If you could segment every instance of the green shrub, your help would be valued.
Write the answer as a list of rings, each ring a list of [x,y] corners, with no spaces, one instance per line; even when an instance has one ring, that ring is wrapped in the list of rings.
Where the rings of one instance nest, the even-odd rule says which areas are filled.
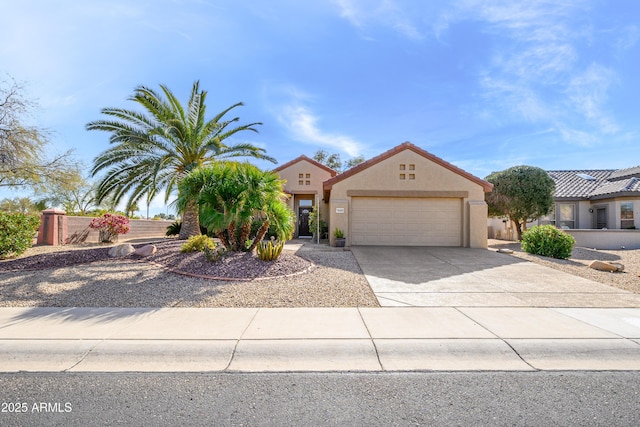
[[[32,242],[35,234],[39,228],[40,220],[37,216],[25,214],[0,212],[0,259],[17,256],[19,256],[32,246]]]
[[[255,236],[263,224],[263,221],[259,220],[253,220],[251,226],[251,230],[250,234],[251,236]],[[277,231],[273,229],[274,228],[270,226],[267,232],[263,238],[266,239],[277,238]],[[238,231],[238,237],[239,235],[239,229]]]
[[[171,236],[175,236],[179,235],[181,228],[182,224],[182,220],[177,220],[168,226],[165,235],[170,237]],[[200,230],[202,235],[209,235],[207,228],[201,225]]]
[[[205,248],[214,249],[216,245],[215,241],[211,238],[205,235],[191,236],[181,247],[180,252],[184,253],[189,252],[204,252]]]
[[[522,249],[528,253],[561,259],[566,259],[570,257],[575,243],[574,237],[552,225],[546,225],[542,226],[535,226],[523,233],[522,238]]]
[[[257,246],[257,253],[260,260],[267,261],[271,261],[275,260],[279,257],[282,252],[284,245],[284,241],[278,241],[274,239],[269,240],[260,242]]]
[[[173,223],[168,226],[165,235],[168,236],[174,236],[179,235],[182,223],[181,221],[174,221]]]
[[[205,258],[210,262],[216,262],[220,260],[227,252],[227,250],[224,246],[220,245],[213,248],[205,247],[204,252]]]

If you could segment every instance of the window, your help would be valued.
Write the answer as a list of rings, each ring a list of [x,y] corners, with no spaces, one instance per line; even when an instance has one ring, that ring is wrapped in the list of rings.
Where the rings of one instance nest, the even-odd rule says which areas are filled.
[[[399,167],[400,170],[405,170],[405,164],[400,164]]]
[[[409,164],[409,170],[415,170],[415,164]]]
[[[302,207],[309,207],[313,206],[313,201],[311,200],[306,199],[302,199],[300,200],[299,201],[299,206]]]
[[[411,180],[415,180],[415,174],[409,174],[409,179]]]
[[[401,179],[399,180],[404,180],[406,179],[406,175],[404,174],[400,174],[399,178]]]
[[[304,185],[304,181],[302,180],[300,180],[298,181],[299,185]]]
[[[312,176],[311,175],[310,173],[306,173],[306,174],[305,178],[308,179]]]
[[[555,206],[552,206],[552,207],[548,215],[540,217],[540,225],[554,225],[554,227],[556,222],[555,215]]]
[[[303,173],[299,173],[299,179],[301,179],[305,176],[304,175]]]
[[[635,228],[634,221],[633,202],[621,202],[620,207],[620,217],[621,221],[620,228],[623,229],[630,229]]]
[[[575,204],[560,204],[559,207],[560,212],[559,213],[559,227],[562,228],[575,229]]]
[[[306,186],[310,185],[310,181],[308,179],[306,182],[305,180],[305,185],[308,185]]]

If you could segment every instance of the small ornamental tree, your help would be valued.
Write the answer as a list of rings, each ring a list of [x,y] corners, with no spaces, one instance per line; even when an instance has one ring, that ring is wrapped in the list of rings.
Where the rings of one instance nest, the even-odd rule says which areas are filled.
[[[110,243],[117,239],[118,235],[128,233],[130,229],[129,223],[129,219],[121,215],[106,213],[100,217],[96,217],[90,222],[89,227],[93,229],[97,229],[99,232],[99,242]]]
[[[522,240],[522,233],[526,228],[527,221],[535,220],[549,213],[553,205],[553,194],[555,187],[555,181],[541,168],[529,166],[516,166],[500,172],[494,172],[485,179],[493,185],[493,190],[485,195],[490,216],[508,217],[515,224],[518,240]]]

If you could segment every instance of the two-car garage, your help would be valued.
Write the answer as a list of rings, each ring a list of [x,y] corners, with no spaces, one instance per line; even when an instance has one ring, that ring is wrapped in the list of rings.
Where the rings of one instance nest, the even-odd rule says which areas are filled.
[[[410,143],[404,143],[328,180],[323,183],[323,201],[328,204],[330,234],[330,243],[335,244],[335,231],[340,230],[346,239],[346,246],[359,245],[392,246],[434,246],[487,248],[487,206],[484,199],[486,191],[491,191],[492,185]]]
[[[463,222],[462,218],[463,204],[462,199],[456,198],[378,197],[351,197],[351,213],[350,236],[352,245],[430,246],[461,246]]]

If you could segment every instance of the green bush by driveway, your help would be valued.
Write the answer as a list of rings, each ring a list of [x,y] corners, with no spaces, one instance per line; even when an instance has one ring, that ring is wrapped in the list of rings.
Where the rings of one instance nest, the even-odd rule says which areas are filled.
[[[545,225],[543,226],[535,226],[523,233],[522,238],[522,249],[528,253],[561,259],[566,259],[570,257],[575,243],[574,237],[567,233],[551,225]]]

